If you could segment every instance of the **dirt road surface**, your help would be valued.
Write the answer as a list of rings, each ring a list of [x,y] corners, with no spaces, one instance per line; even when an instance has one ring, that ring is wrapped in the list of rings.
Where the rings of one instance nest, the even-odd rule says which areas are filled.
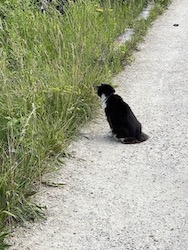
[[[40,203],[47,206],[47,220],[27,226],[27,228],[17,228],[11,240],[13,244],[10,250],[148,250],[188,250],[188,0],[174,0],[165,13],[156,20],[145,40],[139,47],[139,51],[134,54],[135,61],[114,79],[114,83],[118,85],[117,91],[131,107],[143,126],[143,131],[150,135],[150,139],[142,144],[132,145],[125,145],[116,142],[108,137],[109,128],[102,111],[97,120],[88,125],[85,131],[81,134],[79,139],[70,146],[69,151],[71,156],[62,167],[57,175],[51,176],[51,181],[67,183],[64,187],[41,187],[37,198]]]

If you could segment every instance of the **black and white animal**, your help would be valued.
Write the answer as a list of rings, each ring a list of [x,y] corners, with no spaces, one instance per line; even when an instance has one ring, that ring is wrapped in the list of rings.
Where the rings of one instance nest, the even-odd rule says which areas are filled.
[[[112,132],[113,136],[119,140],[123,143],[127,144],[138,143],[142,142],[148,139],[149,137],[145,134],[142,131],[141,123],[136,118],[128,104],[124,102],[122,98],[119,95],[115,94],[114,95],[115,91],[113,87],[107,84],[100,84],[102,85],[96,87],[97,89],[97,93],[101,100],[102,104],[102,106],[104,110]]]

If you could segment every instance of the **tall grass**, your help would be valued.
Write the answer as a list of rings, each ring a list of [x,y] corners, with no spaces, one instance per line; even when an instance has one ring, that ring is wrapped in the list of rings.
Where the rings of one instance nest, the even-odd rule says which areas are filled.
[[[44,173],[50,171],[51,167],[50,160],[65,150],[71,140],[75,137],[78,127],[92,117],[93,112],[97,105],[96,97],[93,86],[110,79],[114,73],[121,69],[121,62],[127,52],[126,47],[118,52],[114,50],[113,41],[126,27],[131,27],[134,23],[135,18],[146,4],[146,0],[111,1],[107,1],[100,4],[99,1],[81,0],[74,4],[70,2],[63,16],[53,9],[49,9],[47,13],[41,14],[30,1],[10,0],[0,4],[0,33],[0,89],[1,93],[0,106],[0,228],[17,221],[23,221],[27,219],[33,219],[41,212],[41,208],[29,202],[29,198],[35,190],[34,184],[39,181]],[[4,229],[0,235],[0,245],[5,235]]]

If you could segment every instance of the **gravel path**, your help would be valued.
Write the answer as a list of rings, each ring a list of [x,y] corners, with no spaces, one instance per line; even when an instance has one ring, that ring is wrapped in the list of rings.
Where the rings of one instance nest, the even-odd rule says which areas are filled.
[[[174,0],[167,11],[156,21],[148,33],[144,43],[139,46],[139,51],[135,53],[135,61],[114,79],[114,83],[118,85],[117,91],[131,107],[143,125],[143,131],[149,135],[150,139],[142,144],[126,145],[115,142],[108,137],[108,126],[102,110],[97,120],[87,126],[86,130],[81,134],[79,140],[72,144],[69,149],[71,156],[60,170],[59,174],[51,176],[51,180],[55,182],[66,182],[65,187],[41,187],[37,198],[42,204],[47,206],[47,220],[40,223],[36,223],[25,228],[18,228],[11,239],[13,246],[11,250],[118,250],[188,250],[188,114],[188,0]],[[174,22],[180,26],[173,26]]]

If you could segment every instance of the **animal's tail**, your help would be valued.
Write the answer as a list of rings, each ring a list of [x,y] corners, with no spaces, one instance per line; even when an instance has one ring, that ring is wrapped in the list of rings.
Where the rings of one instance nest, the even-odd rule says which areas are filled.
[[[142,132],[139,139],[139,142],[143,142],[149,139],[149,136],[146,134]]]
[[[124,144],[131,144],[140,143],[146,141],[149,137],[149,136],[142,132],[139,138],[140,139],[136,139],[135,137],[119,138],[118,139]]]

